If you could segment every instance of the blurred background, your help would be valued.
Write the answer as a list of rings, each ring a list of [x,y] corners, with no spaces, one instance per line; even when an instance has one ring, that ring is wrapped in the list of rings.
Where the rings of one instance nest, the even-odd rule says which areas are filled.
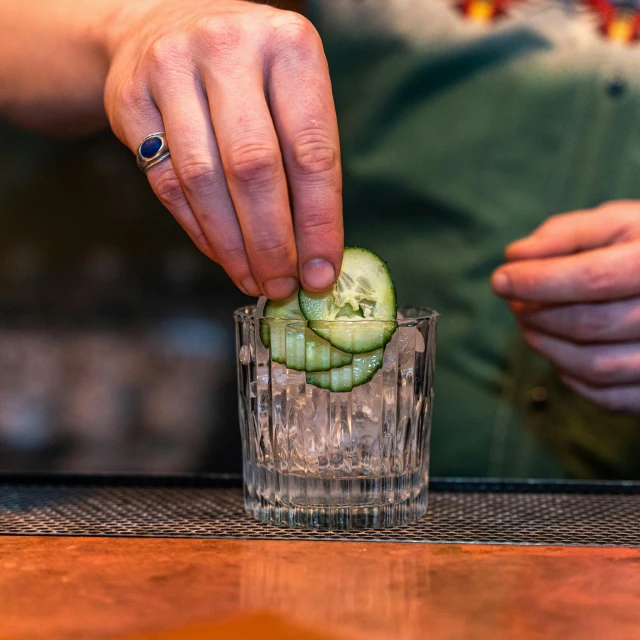
[[[0,212],[3,218],[0,239],[0,471],[167,472],[239,471],[241,467],[236,405],[233,310],[250,301],[232,286],[222,270],[198,252],[170,214],[157,202],[143,175],[136,169],[134,156],[110,132],[80,141],[54,141],[25,132],[0,119]]]

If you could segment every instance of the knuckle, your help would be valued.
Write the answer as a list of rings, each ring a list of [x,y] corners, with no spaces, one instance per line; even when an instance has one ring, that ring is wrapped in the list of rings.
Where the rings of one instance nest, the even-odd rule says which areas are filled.
[[[181,67],[181,63],[189,54],[189,48],[187,43],[183,38],[175,37],[161,37],[155,40],[150,46],[148,52],[148,59],[153,69],[161,73],[170,73]]]
[[[261,143],[246,143],[231,151],[230,158],[226,171],[233,180],[239,183],[262,185],[273,182],[277,177],[281,161],[280,154],[276,149]]]
[[[322,175],[337,169],[339,165],[339,152],[337,146],[325,132],[315,132],[308,132],[299,136],[293,141],[292,150],[293,162],[296,172],[308,176]]]
[[[589,382],[599,385],[610,383],[615,381],[616,375],[620,370],[620,366],[616,359],[601,353],[594,353],[587,357],[585,369],[585,376]]]
[[[132,144],[136,141],[126,140],[126,129],[125,125],[133,119],[153,119],[153,106],[150,101],[147,93],[141,83],[131,80],[118,86],[113,83],[108,83],[105,87],[105,104],[110,126],[119,139],[126,143]]]
[[[593,298],[597,299],[610,293],[615,290],[620,277],[619,273],[615,272],[609,268],[604,268],[595,261],[585,269],[585,278],[586,288],[588,292]]]
[[[199,194],[210,194],[222,185],[224,179],[222,172],[209,162],[205,160],[192,160],[186,162],[179,168],[180,180],[185,190],[190,193]]]
[[[184,199],[184,195],[181,183],[173,171],[174,170],[166,170],[152,180],[153,189],[159,199],[167,208],[171,209],[182,203]]]
[[[617,224],[618,230],[611,242],[623,242],[637,239],[638,235],[637,224],[640,211],[640,206],[637,201],[629,200],[614,200],[601,205],[593,212],[597,215],[607,215],[611,220],[611,224]]]
[[[242,27],[238,19],[223,15],[216,16],[207,16],[199,18],[195,24],[197,32],[207,51],[213,54],[220,53],[224,53],[237,48],[242,44],[243,36],[243,32]]]
[[[257,239],[253,242],[252,253],[261,260],[281,266],[287,265],[288,266],[295,263],[295,252],[291,243],[277,238],[265,237]]]
[[[296,228],[306,233],[310,233],[316,236],[328,236],[333,237],[339,229],[338,221],[333,217],[331,212],[327,211],[316,211],[314,212],[305,214],[302,218],[296,221]]]
[[[117,98],[121,112],[130,112],[139,111],[142,106],[146,104],[148,100],[140,90],[132,81],[120,88]]]
[[[303,50],[312,47],[319,39],[317,31],[310,21],[301,15],[294,12],[282,12],[278,16],[275,22],[273,36],[277,46],[290,50]]]
[[[572,318],[569,323],[571,333],[577,342],[587,342],[602,338],[606,336],[611,328],[613,319],[605,306],[591,306],[578,308],[571,313]]]
[[[220,252],[220,263],[231,276],[235,278],[243,278],[250,274],[250,270],[248,266],[247,259],[243,248],[239,249],[230,248]]]
[[[194,244],[203,254],[217,262],[216,256],[213,252],[210,244],[208,239],[205,234],[202,230],[198,228],[192,231],[189,235]]]
[[[246,257],[246,251],[243,243],[234,240],[228,241],[223,240],[218,248],[218,255],[222,264],[228,269],[233,269],[235,273],[240,269],[248,271],[248,265]]]

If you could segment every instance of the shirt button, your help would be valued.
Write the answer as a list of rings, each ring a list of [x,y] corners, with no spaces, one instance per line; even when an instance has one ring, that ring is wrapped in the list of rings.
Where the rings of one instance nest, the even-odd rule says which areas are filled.
[[[531,389],[530,394],[530,404],[532,409],[538,411],[546,409],[548,405],[549,401],[549,393],[547,388],[543,386],[536,386]]]

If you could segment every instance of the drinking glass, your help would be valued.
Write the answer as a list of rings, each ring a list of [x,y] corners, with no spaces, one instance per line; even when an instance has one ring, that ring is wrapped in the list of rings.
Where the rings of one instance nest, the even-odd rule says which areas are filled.
[[[243,451],[244,493],[246,511],[265,523],[311,529],[351,529],[388,527],[408,523],[423,516],[427,508],[429,443],[433,398],[437,313],[429,309],[409,308],[399,310],[397,324],[373,320],[349,322],[355,331],[367,329],[371,334],[378,322],[380,333],[388,332],[390,323],[395,330],[382,355],[381,366],[369,381],[348,391],[336,392],[310,384],[305,371],[299,371],[273,360],[271,350],[262,343],[260,329],[266,323],[284,323],[287,349],[298,343],[301,332],[308,331],[304,322],[260,318],[253,306],[235,311],[240,423]],[[316,374],[310,379],[330,381],[331,373]],[[336,331],[344,327],[344,320],[334,321]]]

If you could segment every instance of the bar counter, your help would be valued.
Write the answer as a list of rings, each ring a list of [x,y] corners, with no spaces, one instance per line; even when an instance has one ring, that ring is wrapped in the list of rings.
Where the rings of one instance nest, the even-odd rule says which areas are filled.
[[[450,544],[345,540],[159,538],[7,534],[0,537],[0,640],[202,640],[260,638],[320,640],[473,639],[637,640],[640,636],[640,549],[632,545],[612,547],[604,546]],[[12,493],[0,503],[0,532],[6,533],[13,512],[28,510]],[[39,513],[62,508],[40,503]],[[91,498],[94,510],[101,511],[100,503]]]

